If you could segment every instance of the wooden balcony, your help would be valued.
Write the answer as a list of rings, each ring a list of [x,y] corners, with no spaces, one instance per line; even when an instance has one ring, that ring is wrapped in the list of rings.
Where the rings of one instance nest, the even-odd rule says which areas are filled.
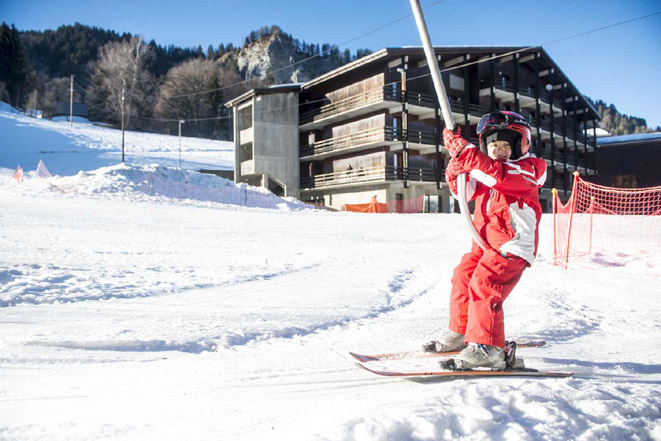
[[[510,80],[501,77],[494,80],[494,91],[496,98],[505,103],[514,103],[515,97],[514,95],[517,91],[519,95],[519,103],[522,108],[534,109],[536,106],[536,92],[534,87],[529,85],[519,85],[517,89]],[[552,100],[551,95],[548,91],[540,90],[540,107],[543,112],[550,113],[552,108],[555,115],[562,115],[562,106],[559,100]],[[480,80],[480,96],[490,96],[491,92],[491,84],[489,80]]]
[[[594,138],[590,136],[587,137],[587,147],[585,143],[586,138],[583,132],[579,127],[575,136],[573,123],[568,122],[565,131],[561,120],[557,120],[554,122],[553,133],[553,138],[556,143],[561,142],[565,134],[569,145],[573,148],[574,139],[576,139],[577,148],[581,151],[593,151],[595,147],[589,143],[594,142]],[[551,122],[548,120],[540,119],[541,138],[544,140],[551,140]],[[535,139],[537,134],[536,127],[536,119],[532,117],[527,117],[531,126],[531,134]]]
[[[551,180],[551,174],[547,175],[547,179],[543,187],[548,189],[555,188],[559,190],[563,191],[571,187],[567,187],[564,180],[562,176],[556,173],[555,179]]]
[[[408,140],[410,144],[421,145],[435,146],[436,138],[434,132],[407,131],[388,126],[377,127],[341,136],[331,138],[300,147],[300,156],[301,160],[319,160],[340,153],[348,153],[367,149],[372,147],[398,144]]]
[[[379,110],[387,110],[392,113],[400,109],[403,102],[407,102],[409,106],[409,113],[418,116],[420,120],[434,118],[437,101],[433,95],[411,91],[401,92],[391,85],[374,89],[308,110],[301,112],[299,131],[306,131],[312,130]],[[450,99],[451,110],[455,117],[455,123],[465,124],[464,111],[465,113],[464,102],[457,99]],[[476,124],[480,117],[489,112],[489,107],[469,103],[469,117],[471,124]]]
[[[305,111],[300,114],[300,131],[310,130],[330,124],[339,121],[351,118],[382,109],[398,109],[401,105],[403,98],[402,93],[397,91],[394,86],[384,86],[386,87],[377,88],[311,109]]]
[[[436,182],[436,170],[432,168],[402,168],[390,166],[376,166],[354,170],[349,170],[331,173],[316,175],[312,177],[305,177],[301,179],[301,190],[308,190],[333,187],[335,188],[356,186],[373,183],[382,183],[394,181],[401,181],[407,178],[411,182],[424,182],[431,183]],[[442,181],[444,178],[442,172],[441,174]]]

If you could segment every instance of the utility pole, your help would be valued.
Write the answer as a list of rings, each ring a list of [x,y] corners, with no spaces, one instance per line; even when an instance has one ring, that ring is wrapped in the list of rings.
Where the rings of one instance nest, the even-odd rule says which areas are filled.
[[[74,125],[73,124],[73,97],[74,75],[71,75],[70,86],[70,126]]]
[[[125,89],[123,86],[122,90],[121,103],[121,117],[122,137],[122,163],[124,163],[125,159]]]
[[[185,123],[185,121],[183,120],[179,120],[178,122],[179,146],[179,168],[181,171],[181,129],[181,125]]]

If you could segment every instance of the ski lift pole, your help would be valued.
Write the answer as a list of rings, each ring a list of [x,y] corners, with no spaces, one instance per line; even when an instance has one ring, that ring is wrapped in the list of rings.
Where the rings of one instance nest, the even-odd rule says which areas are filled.
[[[419,0],[410,0],[411,5],[424,50],[427,62],[441,110],[445,126],[450,130],[454,131],[455,125],[449,102],[443,82],[441,77],[440,70],[429,35],[427,27],[422,11]],[[476,244],[486,251],[488,247],[475,228],[467,202],[466,195],[466,174],[461,174],[457,176],[457,193],[461,213],[467,225]]]

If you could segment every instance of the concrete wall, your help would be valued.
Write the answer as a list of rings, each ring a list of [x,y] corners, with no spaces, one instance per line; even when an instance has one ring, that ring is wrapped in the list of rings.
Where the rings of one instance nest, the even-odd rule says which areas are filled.
[[[261,95],[254,98],[253,127],[254,169],[255,173],[267,174],[286,184],[286,196],[299,197],[300,184],[298,115],[298,93],[284,93]]]
[[[245,102],[238,106],[233,108],[235,156],[234,181],[238,183],[245,182],[242,172],[242,159],[241,132],[245,131],[246,127],[252,127],[252,122],[247,120],[247,116],[245,114],[246,109],[250,108],[250,109],[254,108],[253,103],[253,99],[248,100],[250,101]]]

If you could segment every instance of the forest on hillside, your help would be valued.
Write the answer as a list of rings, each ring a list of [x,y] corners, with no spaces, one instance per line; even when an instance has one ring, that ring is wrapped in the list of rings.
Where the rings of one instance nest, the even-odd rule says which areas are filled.
[[[201,136],[219,139],[230,139],[232,127],[230,114],[224,103],[251,88],[273,84],[273,76],[268,74],[263,77],[248,76],[238,68],[237,59],[239,52],[261,40],[276,38],[290,52],[293,59],[321,58],[327,61],[324,65],[334,68],[368,54],[369,50],[359,50],[352,54],[350,50],[340,51],[337,46],[329,43],[314,44],[296,39],[276,26],[266,27],[251,32],[246,36],[242,48],[230,43],[193,48],[159,45],[154,41],[145,42],[140,36],[77,24],[44,31],[21,31],[3,22],[0,28],[0,99],[30,113],[43,112],[43,117],[51,117],[67,110],[72,89],[74,102],[86,104],[91,120],[120,126],[123,104],[126,126],[132,129],[171,133],[176,131],[179,120],[187,120],[182,133],[191,136]]]
[[[661,127],[657,126],[656,128],[648,127],[645,119],[620,113],[613,104],[609,104],[601,100],[594,101],[589,98],[588,99],[597,109],[602,116],[599,127],[606,130],[612,135],[623,135],[661,131]]]
[[[178,130],[178,120],[187,120],[182,130],[185,135],[230,140],[232,128],[230,112],[224,107],[224,103],[251,88],[273,84],[274,78],[270,71],[262,76],[239,70],[238,62],[239,54],[263,41],[277,40],[286,50],[287,60],[304,60],[317,76],[372,52],[360,48],[353,55],[349,49],[341,50],[335,45],[328,43],[319,44],[300,41],[276,26],[264,27],[250,32],[245,38],[243,46],[237,47],[232,43],[221,43],[216,46],[189,48],[158,45],[154,40],[147,42],[139,36],[79,24],[62,26],[55,30],[37,31],[21,31],[3,22],[0,28],[0,99],[29,113],[41,112],[45,118],[67,112],[73,89],[73,102],[86,104],[91,120],[120,126],[123,107],[126,126],[131,129],[173,133]],[[597,100],[592,102],[603,116],[599,126],[614,135],[649,132],[645,119],[621,114],[613,104]],[[311,63],[311,59],[323,59],[325,63]]]

